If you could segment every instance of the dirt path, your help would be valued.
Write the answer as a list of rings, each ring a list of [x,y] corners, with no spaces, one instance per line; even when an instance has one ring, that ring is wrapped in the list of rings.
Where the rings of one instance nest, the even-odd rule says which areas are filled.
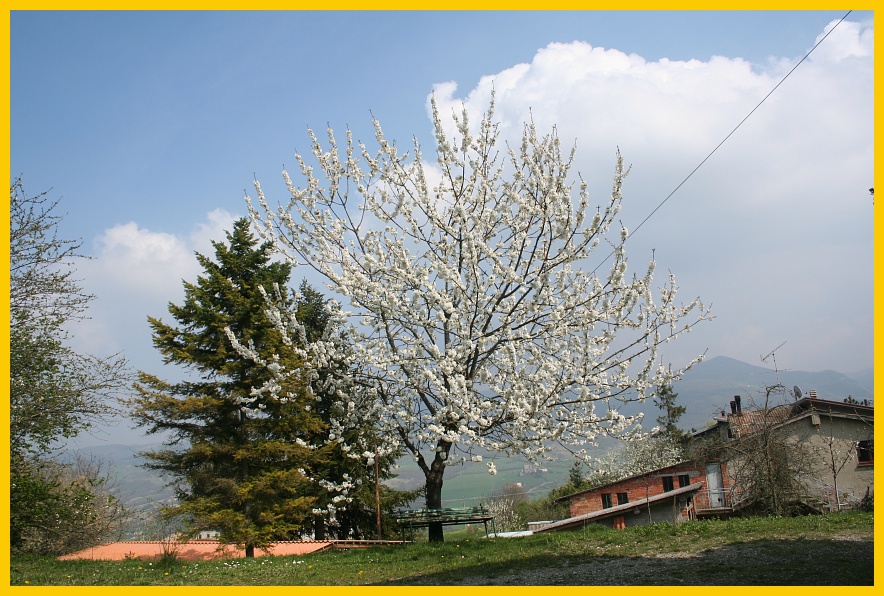
[[[458,578],[440,574],[407,579],[394,584],[413,585],[593,586],[620,585],[639,586],[660,585],[873,585],[874,546],[872,540],[840,539],[836,540],[766,540],[732,544],[698,553],[670,553],[653,556],[575,558],[564,557],[551,563],[547,559],[542,566],[527,560],[522,568],[483,570],[477,569],[475,573],[461,573]]]

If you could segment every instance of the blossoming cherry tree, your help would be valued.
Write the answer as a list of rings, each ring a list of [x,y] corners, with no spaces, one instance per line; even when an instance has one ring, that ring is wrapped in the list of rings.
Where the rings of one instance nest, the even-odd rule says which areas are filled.
[[[653,286],[654,261],[637,276],[627,272],[626,229],[611,229],[621,208],[622,158],[617,154],[611,194],[601,206],[590,208],[586,182],[569,178],[575,150],[564,155],[555,132],[540,136],[533,122],[524,123],[519,147],[501,146],[493,102],[473,131],[467,110],[453,116],[454,132],[447,132],[435,102],[431,102],[435,134],[435,161],[427,162],[416,140],[410,154],[400,152],[374,120],[376,151],[354,141],[350,130],[341,145],[329,129],[326,147],[311,133],[313,159],[297,154],[302,180],[298,186],[283,172],[291,199],[274,208],[256,181],[257,201],[246,197],[255,227],[292,264],[307,265],[320,274],[345,307],[324,338],[311,344],[307,354],[317,366],[342,358],[353,364],[325,380],[344,398],[333,422],[342,441],[347,429],[371,421],[385,441],[380,446],[348,445],[350,454],[370,461],[380,452],[405,447],[425,476],[427,507],[441,508],[443,479],[447,465],[489,460],[488,453],[520,454],[538,459],[557,442],[586,458],[594,441],[602,435],[635,437],[640,417],[619,413],[620,403],[646,398],[684,372],[663,362],[658,347],[710,316],[699,299],[679,305],[673,276],[656,291]],[[287,334],[297,333],[290,313],[272,313]],[[442,527],[430,527],[430,539],[442,541]],[[493,460],[484,462],[490,474],[496,472]],[[603,276],[595,272],[610,256]]]

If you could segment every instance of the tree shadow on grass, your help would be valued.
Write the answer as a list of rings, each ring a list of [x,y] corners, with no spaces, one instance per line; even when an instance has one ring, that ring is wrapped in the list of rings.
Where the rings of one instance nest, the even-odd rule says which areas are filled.
[[[655,556],[534,556],[509,564],[477,565],[456,570],[416,576],[382,584],[387,585],[582,585],[622,585],[633,586],[656,585],[764,585],[797,586],[874,585],[874,545],[872,541],[843,540],[760,540],[736,543],[695,553],[668,553]]]

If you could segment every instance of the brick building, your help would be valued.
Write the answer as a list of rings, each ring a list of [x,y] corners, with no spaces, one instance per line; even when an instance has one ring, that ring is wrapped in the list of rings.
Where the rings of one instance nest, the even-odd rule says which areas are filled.
[[[571,518],[550,525],[539,531],[553,531],[578,527],[586,523],[602,523],[614,528],[620,528],[664,521],[674,523],[697,517],[697,504],[702,506],[704,515],[722,511],[727,507],[727,483],[726,467],[717,462],[704,465],[699,465],[692,462],[684,462],[642,474],[628,477],[601,487],[578,492],[561,497],[559,501],[569,501]]]
[[[873,406],[869,403],[836,402],[819,399],[813,395],[792,403],[761,410],[742,411],[739,396],[731,404],[731,412],[717,417],[712,425],[694,435],[695,440],[716,440],[726,443],[739,442],[764,427],[811,446],[818,455],[812,474],[800,479],[805,491],[798,497],[816,511],[829,511],[858,505],[864,495],[873,492]],[[709,461],[703,464],[688,461],[622,479],[606,485],[564,496],[557,501],[569,501],[571,517],[551,524],[537,531],[542,532],[575,528],[587,523],[600,523],[616,528],[659,522],[674,523],[707,516],[725,516],[750,505],[744,498],[736,472],[746,465],[739,458],[729,459]],[[838,464],[834,476],[831,467],[833,462]]]

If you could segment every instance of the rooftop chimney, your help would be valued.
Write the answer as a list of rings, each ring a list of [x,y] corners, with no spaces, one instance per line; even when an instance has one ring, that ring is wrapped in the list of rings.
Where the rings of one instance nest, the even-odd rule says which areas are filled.
[[[734,401],[736,406],[736,413],[741,413],[741,398],[738,394],[734,397]]]
[[[731,400],[730,403],[731,414],[734,415],[737,413],[737,406],[736,401]]]

